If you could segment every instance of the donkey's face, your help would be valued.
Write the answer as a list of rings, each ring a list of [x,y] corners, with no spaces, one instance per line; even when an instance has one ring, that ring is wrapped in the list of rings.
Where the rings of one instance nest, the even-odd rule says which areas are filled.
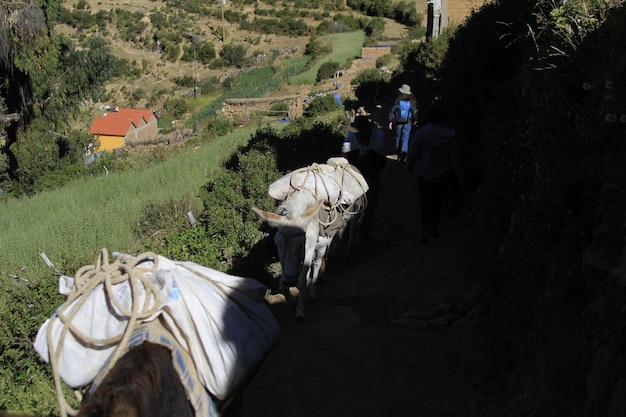
[[[293,227],[281,227],[276,234],[274,240],[282,267],[282,272],[281,279],[283,283],[288,286],[296,286],[304,262],[306,243],[306,234],[304,230]]]
[[[254,208],[255,212],[272,226],[278,229],[274,239],[277,249],[282,268],[281,282],[288,286],[295,286],[299,280],[305,279],[311,262],[319,234],[319,222],[318,215],[322,202],[317,200],[308,192],[297,192],[292,195],[278,208],[276,213],[268,212]]]

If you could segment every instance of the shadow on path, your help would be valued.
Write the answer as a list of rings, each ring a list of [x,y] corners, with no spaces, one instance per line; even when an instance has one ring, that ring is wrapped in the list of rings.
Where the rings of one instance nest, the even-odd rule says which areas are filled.
[[[449,207],[442,222],[442,237],[430,245],[419,245],[419,217],[416,192],[416,178],[397,161],[390,160],[383,174],[382,194],[374,222],[373,240],[356,248],[350,265],[338,260],[327,268],[317,301],[307,306],[307,322],[296,324],[294,309],[281,302],[270,306],[281,324],[283,335],[244,394],[244,417],[303,417],[390,416],[451,417],[468,415],[469,406],[468,397],[469,387],[462,363],[464,319],[444,321],[441,316],[451,317],[465,295],[477,283],[465,276],[465,262],[475,239],[476,229],[470,217],[458,212],[457,207]]]

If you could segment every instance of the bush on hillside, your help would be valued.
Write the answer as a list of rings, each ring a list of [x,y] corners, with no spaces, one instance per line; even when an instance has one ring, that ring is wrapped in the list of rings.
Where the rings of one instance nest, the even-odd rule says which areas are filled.
[[[336,21],[332,22],[324,22],[319,25],[317,29],[317,34],[334,33],[345,33],[353,31],[354,29],[347,25]]]
[[[412,40],[418,40],[424,38],[426,35],[426,27],[425,27],[420,24],[413,26],[409,27],[407,33],[407,37]]]
[[[208,94],[216,92],[220,90],[220,84],[218,76],[213,76],[199,79],[198,82],[199,91],[203,94]]]
[[[143,12],[133,12],[123,9],[117,8],[113,11],[115,18],[115,24],[118,32],[122,40],[129,42],[140,43],[141,36],[146,29],[148,24],[143,21],[144,16]]]
[[[309,165],[314,162],[323,163],[330,157],[340,154],[344,134],[327,125],[302,118],[288,126],[280,134],[270,127],[259,129],[246,146],[237,151],[209,180],[202,190],[203,211],[196,216],[197,223],[194,229],[186,227],[182,218],[183,204],[150,205],[143,210],[142,220],[138,225],[138,233],[145,237],[154,236],[146,240],[146,249],[157,250],[162,254],[171,258],[189,260],[227,272],[257,278],[270,288],[276,288],[275,274],[268,269],[275,261],[275,248],[269,236],[273,232],[252,210],[252,206],[272,211],[277,204],[267,193],[269,185],[287,172]],[[168,205],[181,208],[176,210],[164,208]]]
[[[241,29],[246,30],[253,31],[265,34],[271,34],[285,36],[305,36],[309,35],[314,31],[301,19],[295,19],[291,17],[284,17],[280,19],[268,19],[255,17],[251,22],[245,21],[240,22]]]
[[[172,62],[176,62],[180,54],[180,48],[179,44],[175,41],[168,39],[164,39],[160,41],[161,55],[161,59]]]
[[[321,56],[332,52],[332,47],[330,43],[317,36],[311,36],[308,43],[305,45],[304,55],[309,56],[311,61],[315,60]]]
[[[167,241],[169,235],[179,234],[191,226],[187,217],[187,213],[191,212],[194,216],[201,212],[202,208],[201,202],[198,199],[191,196],[184,196],[174,201],[170,201],[162,203],[150,202],[143,207],[140,213],[133,232],[137,240],[145,245],[145,250],[153,251],[156,253],[161,253]]]
[[[177,77],[173,77],[172,80],[175,84],[181,87],[189,88],[193,88],[195,83],[195,80],[193,76],[188,75],[184,75],[184,76]]]
[[[57,410],[58,406],[54,389],[51,384],[52,376],[49,365],[43,362],[32,346],[36,330],[53,312],[55,308],[63,302],[63,297],[58,294],[58,278],[51,274],[36,281],[22,280],[19,275],[5,276],[0,270],[0,275],[3,285],[3,290],[0,296],[0,343],[3,348],[0,357],[0,374],[2,382],[0,386],[0,410],[26,411],[35,415],[52,415],[50,410]],[[76,408],[77,404],[75,400],[72,405]]]
[[[375,17],[368,22],[365,27],[365,31],[366,37],[370,38],[376,41],[381,40],[384,32],[385,26],[385,21],[381,18]]]
[[[363,17],[356,17],[352,14],[343,14],[339,13],[333,16],[333,20],[336,24],[346,26],[350,28],[354,31],[364,28],[364,21]]]
[[[376,101],[378,95],[384,93],[384,87],[388,81],[382,71],[374,67],[360,71],[351,81],[350,84],[355,86],[355,94],[358,100],[364,105],[368,106],[372,105],[374,101]]]
[[[252,210],[253,206],[269,209],[273,209],[273,202],[267,194],[267,186],[282,174],[277,171],[273,147],[275,133],[267,130],[258,132],[250,141],[248,145],[241,149],[226,162],[221,170],[212,175],[202,191],[203,210],[196,215],[197,223],[195,228],[180,227],[172,227],[164,223],[160,233],[162,237],[158,240],[148,244],[159,244],[160,253],[174,259],[185,259],[223,271],[232,271],[236,259],[244,258],[254,245],[263,239],[263,234],[260,230],[260,221]],[[237,272],[241,275],[258,277],[263,275],[262,271],[248,271],[254,274],[244,272],[241,264]]]
[[[33,195],[47,189],[57,188],[86,173],[88,168],[84,164],[84,149],[90,139],[88,134],[76,132],[66,132],[69,134],[55,134],[53,125],[40,118],[33,122],[33,130],[21,133],[20,138],[11,148],[14,158],[20,162],[14,173],[14,178],[7,178],[3,183],[4,193],[12,196]],[[42,131],[47,131],[47,134],[41,134]]]
[[[79,9],[75,10],[70,10],[64,7],[61,7],[57,16],[58,22],[65,24],[69,26],[78,30],[85,30],[97,25],[97,21],[96,16],[89,11]]]
[[[408,27],[422,27],[424,19],[424,16],[416,10],[416,4],[413,2],[401,1],[396,4],[392,13],[393,17],[391,18],[395,21],[404,25]]]
[[[226,64],[239,68],[246,66],[251,61],[246,56],[247,50],[245,46],[238,44],[236,45],[228,44],[223,46],[219,54],[221,58]]]
[[[172,115],[177,119],[180,119],[188,110],[188,105],[186,101],[182,98],[178,98],[168,97],[164,105],[165,110]]]
[[[226,135],[232,131],[234,127],[232,121],[228,119],[220,117],[215,116],[210,118],[206,122],[206,132],[209,138],[214,138]]]
[[[412,2],[400,1],[396,3],[383,0],[347,0],[348,7],[365,13],[369,16],[377,17],[381,18],[384,17],[392,19],[397,22],[408,26],[421,25],[423,21],[423,15],[417,12],[416,4]]]
[[[306,116],[313,118],[320,116],[322,114],[332,112],[337,110],[341,107],[332,94],[328,94],[321,96],[317,96],[311,100],[306,108]]]
[[[392,62],[394,58],[393,54],[384,54],[376,59],[375,66],[378,69],[387,66]]]
[[[319,68],[316,75],[316,81],[318,82],[329,79],[333,77],[341,65],[337,62],[330,61],[322,64]]]
[[[206,65],[216,58],[217,54],[215,48],[213,44],[208,42],[202,42],[195,45],[185,45],[183,48],[183,52],[181,57],[181,61],[188,62],[194,62],[194,60],[198,63]]]

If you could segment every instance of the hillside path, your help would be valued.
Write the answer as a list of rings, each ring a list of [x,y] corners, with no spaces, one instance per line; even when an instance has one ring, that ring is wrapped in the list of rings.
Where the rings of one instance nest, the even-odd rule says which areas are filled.
[[[374,222],[373,242],[357,247],[349,265],[339,258],[329,265],[316,301],[307,305],[307,320],[300,324],[295,321],[295,309],[282,302],[270,305],[283,330],[278,344],[268,356],[244,393],[244,417],[340,417],[359,416],[382,417],[393,416],[448,417],[467,416],[469,384],[462,363],[464,324],[468,318],[455,316],[455,308],[463,304],[464,295],[471,294],[479,281],[466,277],[465,265],[474,245],[477,227],[458,200],[447,200],[441,227],[442,236],[431,245],[421,245],[417,200],[416,178],[397,161],[390,159],[383,173],[382,195]],[[428,327],[421,328],[426,322],[423,318],[432,319]]]

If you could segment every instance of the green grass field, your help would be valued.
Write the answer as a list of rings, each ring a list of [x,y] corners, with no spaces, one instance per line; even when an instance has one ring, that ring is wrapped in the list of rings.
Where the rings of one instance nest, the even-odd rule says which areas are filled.
[[[332,45],[332,52],[323,58],[319,60],[308,70],[294,77],[290,80],[290,84],[294,85],[311,84],[315,83],[317,73],[321,65],[327,62],[336,62],[342,65],[349,60],[361,56],[361,48],[366,35],[363,31],[358,31],[354,32],[334,34],[324,36],[324,39],[328,39]]]
[[[45,192],[28,199],[6,201],[0,210],[0,263],[0,270],[20,271],[31,278],[35,276],[49,276],[50,272],[39,256],[43,251],[54,264],[61,259],[74,258],[78,261],[92,262],[100,248],[124,251],[132,248],[134,224],[142,207],[149,201],[163,202],[189,195],[195,196],[207,181],[209,173],[218,167],[224,158],[229,156],[240,146],[246,143],[254,131],[254,125],[237,129],[230,135],[219,138],[208,144],[178,154],[171,159],[138,172],[109,173],[98,177],[83,178],[57,190]]]
[[[110,250],[131,250],[133,245],[133,230],[140,211],[147,202],[161,203],[188,195],[195,196],[207,181],[209,173],[218,167],[221,161],[229,156],[240,146],[245,144],[255,129],[249,125],[192,151],[181,152],[172,159],[138,172],[109,173],[98,177],[84,178],[59,189],[43,193],[27,199],[6,201],[0,210],[0,272],[9,273],[20,276],[35,277],[49,276],[50,272],[39,256],[43,251],[55,265],[60,259],[73,259],[81,265],[85,262],[92,262],[99,250],[104,247]],[[364,38],[364,31],[334,34],[327,37],[332,44],[332,52],[307,71],[293,77],[289,83],[314,83],[317,70],[322,63],[329,61],[342,62],[359,55]]]

